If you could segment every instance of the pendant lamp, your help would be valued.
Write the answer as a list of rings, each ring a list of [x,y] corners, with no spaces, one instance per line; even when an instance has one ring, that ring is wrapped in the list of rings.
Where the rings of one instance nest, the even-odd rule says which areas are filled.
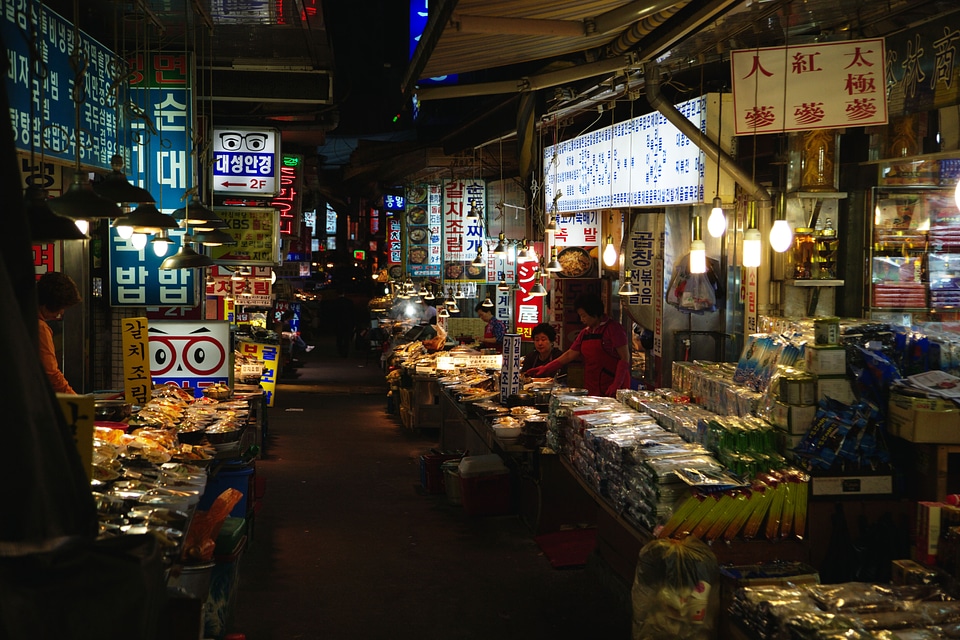
[[[155,234],[168,229],[175,229],[179,226],[177,222],[172,216],[161,213],[152,202],[139,205],[134,211],[115,219],[113,225],[118,230],[118,234],[123,238],[123,234],[119,231],[123,226],[132,229],[134,233]]]
[[[79,229],[73,220],[56,214],[48,206],[49,199],[47,190],[37,186],[29,186],[24,194],[27,219],[30,229],[31,242],[36,243],[51,242],[57,240],[79,240],[88,239],[88,236]]]
[[[208,256],[197,253],[189,244],[185,237],[183,243],[176,254],[167,258],[161,263],[160,268],[166,270],[193,268],[200,268],[214,265],[213,260]]]
[[[618,291],[618,295],[623,296],[633,296],[638,294],[637,290],[634,286],[632,280],[632,273],[629,269],[624,272],[624,281]]]
[[[54,213],[71,218],[92,220],[96,219],[121,217],[122,213],[121,209],[116,203],[97,194],[85,174],[78,168],[74,174],[72,182],[65,193],[48,201],[48,206]]]
[[[93,185],[93,190],[99,195],[114,203],[155,203],[153,196],[145,189],[134,185],[129,182],[124,172],[124,158],[119,154],[114,154],[111,158],[111,172],[99,182]]]

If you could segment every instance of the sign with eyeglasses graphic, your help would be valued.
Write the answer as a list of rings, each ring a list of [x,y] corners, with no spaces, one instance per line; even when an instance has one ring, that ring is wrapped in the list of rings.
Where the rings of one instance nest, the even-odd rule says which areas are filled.
[[[213,155],[212,178],[215,193],[254,196],[276,196],[280,191],[280,138],[278,130],[270,128],[222,128],[213,130]]]

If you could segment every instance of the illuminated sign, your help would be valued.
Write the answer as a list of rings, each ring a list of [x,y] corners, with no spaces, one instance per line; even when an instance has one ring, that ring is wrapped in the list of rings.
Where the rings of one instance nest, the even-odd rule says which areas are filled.
[[[278,130],[270,128],[234,128],[213,129],[213,155],[212,182],[215,193],[223,194],[273,196],[280,194],[280,160],[279,156],[280,138]]]
[[[233,374],[233,352],[230,346],[230,322],[209,320],[198,323],[189,322],[161,321],[150,322],[148,330],[150,366],[154,384],[173,382],[182,387],[200,387],[220,383],[229,384]]]
[[[364,261],[366,258],[366,254],[365,250],[354,250],[353,252],[353,256],[355,260]]]
[[[177,269],[163,270],[159,268],[164,257],[157,256],[150,245],[139,249],[134,246],[131,239],[120,238],[115,227],[110,226],[108,232],[109,256],[110,306],[159,307],[184,306],[189,307],[196,306],[198,301],[196,269]],[[169,230],[169,235],[178,246],[185,231],[178,229]]]
[[[280,171],[280,189],[276,197],[270,200],[270,206],[274,207],[280,213],[280,234],[287,236],[299,236],[301,213],[301,172],[298,164],[293,166],[281,166]]]

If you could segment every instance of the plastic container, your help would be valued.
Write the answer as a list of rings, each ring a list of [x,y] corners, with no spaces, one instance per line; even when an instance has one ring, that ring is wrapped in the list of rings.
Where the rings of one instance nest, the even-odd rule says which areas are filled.
[[[208,479],[206,489],[197,506],[198,510],[208,510],[219,495],[229,488],[235,489],[241,492],[243,496],[230,513],[231,517],[245,518],[253,506],[255,475],[255,466],[252,464],[241,467],[225,467]]]
[[[430,453],[420,456],[420,473],[421,483],[427,493],[434,494],[441,494],[445,492],[444,483],[444,475],[440,466],[446,461],[458,459],[462,457],[462,453]]]
[[[446,496],[449,503],[455,505],[461,505],[462,501],[459,472],[456,463],[448,462],[443,464],[444,484]]]
[[[510,513],[511,503],[511,483],[509,470],[497,454],[464,457],[459,466],[461,500],[466,514],[473,516],[483,516],[504,515]]]
[[[167,583],[171,587],[178,588],[202,602],[206,601],[209,594],[213,569],[216,563],[208,562],[194,565],[185,565],[181,567],[179,573],[173,573]]]
[[[242,536],[237,543],[236,547],[228,554],[216,554],[214,566],[212,570],[208,597],[204,609],[204,637],[219,640],[223,639],[228,628],[235,608],[239,583],[239,562],[246,546],[246,536]],[[218,548],[220,542],[218,536]]]

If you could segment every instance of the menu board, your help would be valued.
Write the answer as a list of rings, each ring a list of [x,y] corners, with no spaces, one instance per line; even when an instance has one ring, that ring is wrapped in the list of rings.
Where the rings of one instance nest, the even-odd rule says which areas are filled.
[[[406,208],[403,221],[406,250],[404,254],[406,259],[407,273],[412,277],[436,277],[440,275],[442,254],[441,233],[442,223],[440,186],[433,184],[417,184],[406,189]]]
[[[262,266],[280,265],[280,234],[279,215],[276,209],[269,207],[245,207],[214,207],[215,213],[227,223],[227,227],[222,230],[230,235],[237,241],[237,245],[213,247],[209,248],[211,258],[219,264],[264,265]]]
[[[443,182],[443,221],[444,275],[445,280],[458,280],[487,283],[487,269],[485,265],[477,266],[471,264],[485,244],[483,225],[483,215],[485,211],[485,183],[481,180],[449,180]],[[466,216],[473,208],[480,214],[475,219]]]
[[[557,230],[554,234],[554,246],[557,251],[557,258],[564,270],[555,273],[555,277],[564,278],[599,278],[599,251],[601,231],[601,221],[597,211],[583,211],[568,215],[558,214],[556,218]]]

